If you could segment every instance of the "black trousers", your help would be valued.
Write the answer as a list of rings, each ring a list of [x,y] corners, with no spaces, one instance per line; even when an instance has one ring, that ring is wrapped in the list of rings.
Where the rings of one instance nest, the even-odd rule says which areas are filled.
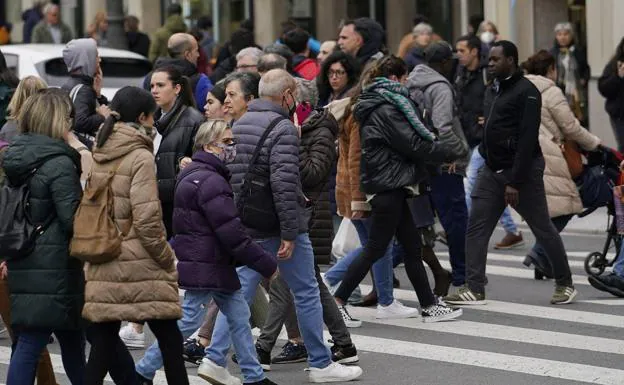
[[[398,241],[403,245],[406,254],[404,261],[407,275],[414,288],[422,308],[435,304],[435,299],[429,284],[425,268],[422,262],[422,251],[420,241],[419,231],[416,227],[407,201],[408,197],[407,189],[396,189],[376,194],[370,203],[372,207],[370,232],[367,244],[362,254],[349,267],[335,296],[346,303],[353,291],[365,277],[374,262],[382,258],[385,254],[388,246],[395,235]]]
[[[471,195],[472,199],[472,207],[470,212],[466,238],[466,284],[474,292],[485,293],[485,275],[489,240],[502,213],[507,205],[504,196],[509,170],[498,173],[494,172],[486,165],[480,171],[474,188]],[[552,266],[555,280],[557,285],[566,286],[572,285],[571,273],[563,243],[558,231],[549,217],[543,178],[545,164],[543,157],[534,161],[527,181],[519,189],[519,203],[515,208],[527,223],[539,243],[545,251]]]
[[[85,385],[101,385],[107,373],[114,367],[116,374],[114,380],[116,385],[136,385],[138,380],[133,359],[126,347],[118,335],[121,325],[121,321],[93,323],[88,327],[88,334],[91,348],[86,370]],[[167,383],[171,385],[189,385],[188,377],[182,356],[183,352],[183,340],[182,335],[178,328],[176,320],[147,320],[150,329],[155,335],[162,353]]]

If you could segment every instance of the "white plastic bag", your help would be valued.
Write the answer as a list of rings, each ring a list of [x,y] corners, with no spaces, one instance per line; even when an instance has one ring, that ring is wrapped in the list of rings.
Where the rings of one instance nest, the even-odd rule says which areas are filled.
[[[348,218],[343,218],[339,228],[332,242],[332,255],[338,259],[341,259],[351,251],[361,246],[358,234],[352,222]]]

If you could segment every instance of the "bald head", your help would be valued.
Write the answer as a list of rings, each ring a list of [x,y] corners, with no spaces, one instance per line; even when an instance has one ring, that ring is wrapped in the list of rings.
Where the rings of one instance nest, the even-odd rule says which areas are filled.
[[[192,35],[185,33],[175,33],[168,39],[168,53],[171,58],[185,59],[197,66],[197,60],[199,57],[198,44],[196,40]]]
[[[259,94],[260,98],[266,99],[282,105],[285,103],[289,105],[284,107],[288,109],[289,106],[296,102],[297,85],[294,79],[286,70],[280,69],[274,69],[265,73],[262,77],[259,84]]]

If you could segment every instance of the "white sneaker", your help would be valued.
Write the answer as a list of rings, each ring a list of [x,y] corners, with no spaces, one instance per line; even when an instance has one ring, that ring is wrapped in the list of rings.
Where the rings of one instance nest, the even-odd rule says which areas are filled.
[[[121,328],[119,332],[119,336],[127,347],[133,349],[145,349],[145,333],[137,333],[131,324],[127,324],[127,325]]]
[[[355,380],[362,375],[363,371],[359,366],[346,366],[334,362],[327,367],[322,369],[316,368],[309,368],[309,381],[312,383],[321,383],[342,382]]]
[[[200,365],[198,369],[198,376],[203,379],[212,384],[217,385],[243,385],[239,378],[233,376],[229,373],[227,369],[218,365],[209,359],[207,358],[203,358]]]
[[[404,305],[399,301],[395,299],[389,306],[377,305],[377,310],[376,319],[396,319],[413,318],[419,316],[419,310],[417,309],[408,307]]]
[[[338,308],[344,321],[347,328],[358,328],[362,326],[362,321],[358,319],[352,317],[349,313],[345,305],[338,305]]]

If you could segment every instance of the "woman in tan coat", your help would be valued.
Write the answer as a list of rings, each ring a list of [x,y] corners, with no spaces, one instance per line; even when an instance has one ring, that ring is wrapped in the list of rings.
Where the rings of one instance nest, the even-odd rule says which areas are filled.
[[[157,338],[163,354],[166,376],[169,384],[189,385],[182,355],[182,336],[175,321],[181,317],[174,253],[166,240],[158,194],[153,152],[152,131],[153,117],[157,104],[148,92],[136,87],[125,87],[117,92],[110,106],[112,112],[100,129],[93,155],[94,164],[87,185],[101,183],[109,172],[114,173],[111,185],[114,199],[114,216],[116,224],[123,235],[121,256],[110,262],[96,265],[86,264],[85,303],[82,316],[92,323],[89,329],[91,347],[85,383],[100,384],[112,366],[125,374],[124,378],[133,379],[136,384],[136,376],[133,361],[118,335],[122,320],[147,322]]]
[[[601,140],[581,126],[570,108],[562,91],[553,81],[557,78],[555,58],[545,50],[541,50],[531,57],[522,66],[527,73],[526,77],[535,85],[542,95],[541,122],[539,136],[539,141],[545,160],[544,180],[550,217],[558,230],[562,231],[573,216],[584,209],[575,183],[572,178],[561,147],[565,141],[574,141],[584,150],[593,151],[600,145]],[[525,260],[525,265],[534,264],[536,272],[536,279],[540,279],[544,275],[548,277],[552,276],[552,269],[544,250],[539,244],[535,244]]]

